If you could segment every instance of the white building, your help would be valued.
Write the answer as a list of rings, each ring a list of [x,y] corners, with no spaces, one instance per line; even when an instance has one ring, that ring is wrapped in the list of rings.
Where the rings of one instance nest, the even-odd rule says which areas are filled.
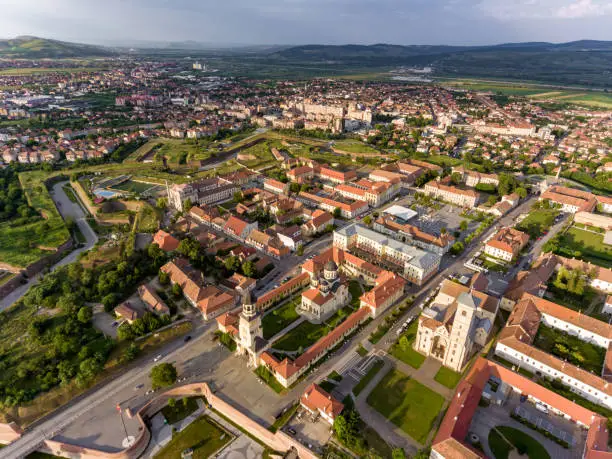
[[[338,267],[334,261],[330,260],[325,264],[323,275],[319,276],[313,275],[311,278],[311,288],[302,293],[300,305],[297,312],[306,317],[313,322],[321,322],[327,319],[350,301],[350,296],[347,284],[345,280],[339,276]]]
[[[421,353],[439,360],[443,365],[456,371],[461,371],[476,350],[484,347],[492,330],[499,304],[499,300],[486,294],[469,287],[458,284],[449,280],[444,280],[438,294],[429,307],[424,310],[419,319],[419,325],[414,348]]]
[[[357,224],[352,224],[334,232],[334,246],[347,251],[354,249],[367,253],[377,258],[382,262],[389,263],[397,266],[405,278],[418,285],[422,284],[438,271],[441,259],[440,255],[419,249],[401,242]]]

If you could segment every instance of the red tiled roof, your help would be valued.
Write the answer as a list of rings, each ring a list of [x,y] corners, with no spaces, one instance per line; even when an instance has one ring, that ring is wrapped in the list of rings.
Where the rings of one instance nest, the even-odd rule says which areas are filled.
[[[163,250],[168,252],[176,250],[178,248],[179,242],[178,240],[168,233],[160,229],[154,236],[153,241],[155,243]]]
[[[300,403],[313,412],[320,411],[324,413],[333,419],[342,412],[344,405],[329,394],[316,384],[311,384],[300,398]]]

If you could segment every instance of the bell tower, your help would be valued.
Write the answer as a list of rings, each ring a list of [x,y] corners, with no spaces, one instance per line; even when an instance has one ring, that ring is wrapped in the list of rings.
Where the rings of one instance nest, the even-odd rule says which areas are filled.
[[[247,291],[243,297],[243,309],[239,321],[240,347],[243,353],[249,353],[252,363],[256,363],[256,338],[263,338],[263,334],[261,322],[261,317],[251,299],[250,292]]]

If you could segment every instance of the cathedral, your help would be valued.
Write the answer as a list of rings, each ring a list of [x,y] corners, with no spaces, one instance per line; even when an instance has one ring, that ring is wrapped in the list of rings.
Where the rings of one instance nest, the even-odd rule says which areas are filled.
[[[332,259],[325,264],[322,274],[316,275],[312,275],[310,288],[302,294],[301,304],[296,311],[313,323],[321,323],[347,304],[350,300],[350,295],[347,282],[345,278],[339,274],[339,270],[337,265]]]

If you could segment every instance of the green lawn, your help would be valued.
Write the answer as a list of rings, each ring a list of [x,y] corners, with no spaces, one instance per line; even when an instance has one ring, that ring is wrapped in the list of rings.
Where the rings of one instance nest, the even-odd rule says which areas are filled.
[[[546,450],[540,443],[530,436],[514,428],[506,426],[499,426],[490,431],[488,439],[491,450],[495,456],[495,459],[507,459],[511,450],[515,448],[519,454],[527,454],[528,459],[550,459],[550,456]],[[507,439],[512,445],[508,445]]]
[[[366,356],[368,353],[368,351],[360,344],[356,352],[362,357]]]
[[[436,419],[444,404],[444,397],[397,370],[390,370],[368,396],[367,403],[421,444],[425,444]]]
[[[215,423],[206,417],[201,417],[192,423],[182,431],[173,435],[172,441],[156,454],[155,458],[172,459],[180,459],[183,451],[189,448],[193,448],[193,459],[202,459],[207,458],[231,440],[231,436],[223,430]]]
[[[112,187],[112,189],[116,190],[125,191],[132,193],[139,194],[144,192],[155,186],[149,183],[140,182],[138,181],[129,180],[127,181]]]
[[[284,305],[270,312],[263,317],[262,320],[263,335],[265,339],[269,339],[282,330],[301,317],[296,311],[296,306],[298,305],[301,298],[299,296],[297,299],[288,302]]]
[[[412,346],[416,338],[418,327],[418,322],[416,319],[406,331],[390,349],[390,354],[394,357],[411,366],[418,369],[422,365],[426,358],[421,354],[414,350]],[[406,336],[406,342],[401,338]],[[406,345],[402,345],[403,342]]]
[[[374,148],[367,144],[357,140],[347,139],[343,140],[338,140],[334,141],[334,148],[344,151],[354,153],[375,154],[379,154],[380,152]]]
[[[455,388],[462,377],[462,373],[459,373],[449,369],[449,368],[442,366],[433,379],[441,384],[451,389]]]
[[[186,403],[181,399],[175,400],[175,406],[173,407],[166,405],[161,411],[168,424],[174,424],[181,421],[194,412],[198,409],[197,398],[193,397],[184,399]]]
[[[559,237],[559,249],[554,252],[569,257],[576,257],[607,268],[612,268],[612,247],[608,246],[603,243],[603,234],[587,231],[574,227],[572,227],[565,233]]]
[[[565,360],[586,370],[600,375],[605,359],[606,349],[594,345],[581,340],[577,337],[571,336],[553,328],[540,324],[534,343],[536,347]]]
[[[516,226],[516,228],[529,234],[532,239],[539,237],[554,223],[554,219],[558,212],[557,210],[549,209],[532,209],[524,220]]]
[[[301,347],[302,351],[306,349],[326,334],[329,330],[325,325],[313,324],[307,321],[305,321],[290,331],[276,342],[272,344],[273,348],[284,351],[298,351]]]
[[[363,293],[363,290],[359,282],[352,279],[349,283],[349,291],[351,295],[351,305],[355,309],[359,307],[360,303],[360,298]]]
[[[358,396],[369,383],[378,373],[384,365],[384,361],[378,360],[368,371],[357,384],[352,391],[355,396]]]

